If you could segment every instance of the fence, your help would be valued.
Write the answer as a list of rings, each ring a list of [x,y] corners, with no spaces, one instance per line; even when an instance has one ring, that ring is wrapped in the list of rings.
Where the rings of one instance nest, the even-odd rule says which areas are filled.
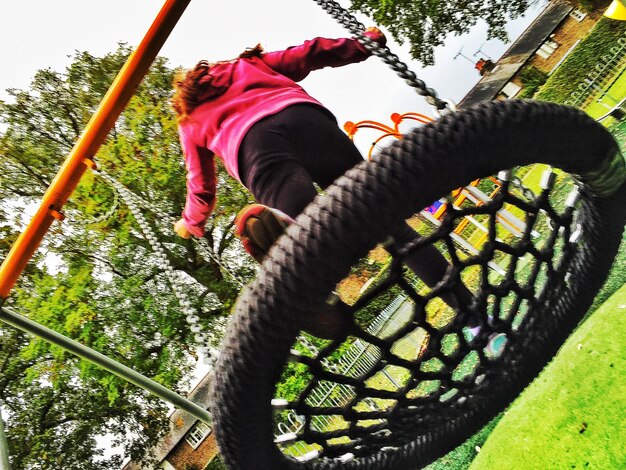
[[[355,376],[362,376],[369,372],[381,357],[377,347],[357,339],[335,364],[325,361],[324,366],[343,374]],[[399,295],[377,316],[367,329],[370,334],[382,337],[388,336],[411,320],[414,303],[404,295]],[[290,454],[296,458],[304,461],[313,458],[317,455],[313,447],[297,441],[297,434],[304,424],[303,420],[290,410],[282,422],[278,423],[275,442],[283,447]],[[313,406],[343,406],[351,400],[354,394],[350,388],[341,384],[320,382],[311,392],[307,400]],[[315,417],[315,426],[324,429],[332,429],[336,424],[326,416]],[[318,352],[305,338],[301,338],[299,342],[313,353]],[[397,386],[394,378],[386,372],[382,371],[387,380]],[[423,343],[414,340],[414,347],[420,348]],[[367,404],[375,409],[377,405],[372,401]]]
[[[577,90],[571,93],[570,97],[564,104],[576,107],[585,107],[600,94],[600,98],[604,97],[608,88],[612,85],[611,80],[615,77],[615,72],[626,64],[626,35],[617,40],[615,46],[611,47],[609,53],[603,55],[595,66],[580,83]]]

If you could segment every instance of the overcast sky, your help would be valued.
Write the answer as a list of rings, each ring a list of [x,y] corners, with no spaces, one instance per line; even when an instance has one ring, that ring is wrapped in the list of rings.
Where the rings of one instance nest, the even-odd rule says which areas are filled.
[[[0,16],[3,24],[0,32],[0,99],[7,99],[6,88],[27,88],[36,70],[48,67],[60,71],[70,62],[69,56],[77,50],[102,55],[115,49],[118,42],[125,42],[132,46],[138,44],[162,5],[164,0],[112,0],[102,1],[68,0],[27,0],[11,1],[5,0],[0,3]],[[246,47],[261,42],[267,50],[279,50],[316,36],[339,37],[349,34],[311,0],[268,0],[264,1],[238,0],[221,1],[195,0],[189,6],[160,53],[168,58],[172,66],[192,66],[200,59],[218,60],[233,57]],[[373,57],[364,63],[312,73],[302,84],[308,91],[333,111],[341,124],[348,120],[372,119],[387,122],[390,113],[413,111],[430,112],[424,101],[378,59]],[[437,65],[425,69],[408,59],[407,48],[390,42],[390,47],[430,86],[435,88],[441,97],[459,101],[480,78],[471,62],[460,56],[452,60],[463,46],[463,54],[473,59],[474,53],[480,48],[492,58],[497,59],[509,46],[497,41],[486,41],[485,26],[479,23],[468,36],[451,38],[436,53]],[[511,38],[518,36],[536,15],[538,10],[534,8],[523,18],[509,24]],[[372,24],[365,17],[359,17],[367,25]]]

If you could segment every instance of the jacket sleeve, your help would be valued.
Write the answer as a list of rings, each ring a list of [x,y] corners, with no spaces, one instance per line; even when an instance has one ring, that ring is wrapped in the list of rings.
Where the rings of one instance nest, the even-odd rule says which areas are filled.
[[[349,38],[337,39],[328,39],[319,37],[305,42],[301,45],[291,47],[283,51],[271,52],[263,55],[262,59],[269,67],[295,81],[299,81],[303,79],[312,71],[327,67],[338,67],[352,63],[360,62],[368,58],[371,54],[357,40]],[[367,36],[380,43],[384,43],[384,36],[369,32]]]
[[[180,135],[187,171],[187,191],[186,202],[182,217],[189,232],[199,238],[205,234],[205,223],[216,205],[216,168],[214,154],[206,148],[199,147],[181,131]]]

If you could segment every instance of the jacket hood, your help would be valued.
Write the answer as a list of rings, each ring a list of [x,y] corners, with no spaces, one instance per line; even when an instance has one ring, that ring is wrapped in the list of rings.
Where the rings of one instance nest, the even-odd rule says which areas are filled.
[[[233,62],[219,63],[212,66],[207,74],[199,82],[204,92],[199,96],[199,100],[202,102],[213,99],[222,95],[231,86],[234,67],[234,60]],[[205,87],[208,83],[209,87]]]

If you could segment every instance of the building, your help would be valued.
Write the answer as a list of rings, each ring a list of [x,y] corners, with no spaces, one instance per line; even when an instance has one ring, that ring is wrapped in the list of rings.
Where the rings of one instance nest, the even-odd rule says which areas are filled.
[[[524,88],[523,70],[531,67],[541,74],[551,75],[595,25],[602,15],[602,11],[585,12],[562,0],[557,0],[549,3],[542,12],[488,71],[483,74],[480,80],[459,103],[458,107],[467,107],[486,100],[515,98]]]
[[[158,463],[156,468],[166,470],[203,470],[218,454],[218,449],[215,437],[211,427],[191,416],[186,412],[176,409],[170,416],[170,430],[166,437],[162,439],[152,451],[153,457],[157,459]],[[188,393],[188,399],[207,410],[210,402],[209,390],[212,374],[208,374]],[[155,467],[146,467],[134,462],[129,462],[124,465],[123,470],[145,470],[152,469]]]

